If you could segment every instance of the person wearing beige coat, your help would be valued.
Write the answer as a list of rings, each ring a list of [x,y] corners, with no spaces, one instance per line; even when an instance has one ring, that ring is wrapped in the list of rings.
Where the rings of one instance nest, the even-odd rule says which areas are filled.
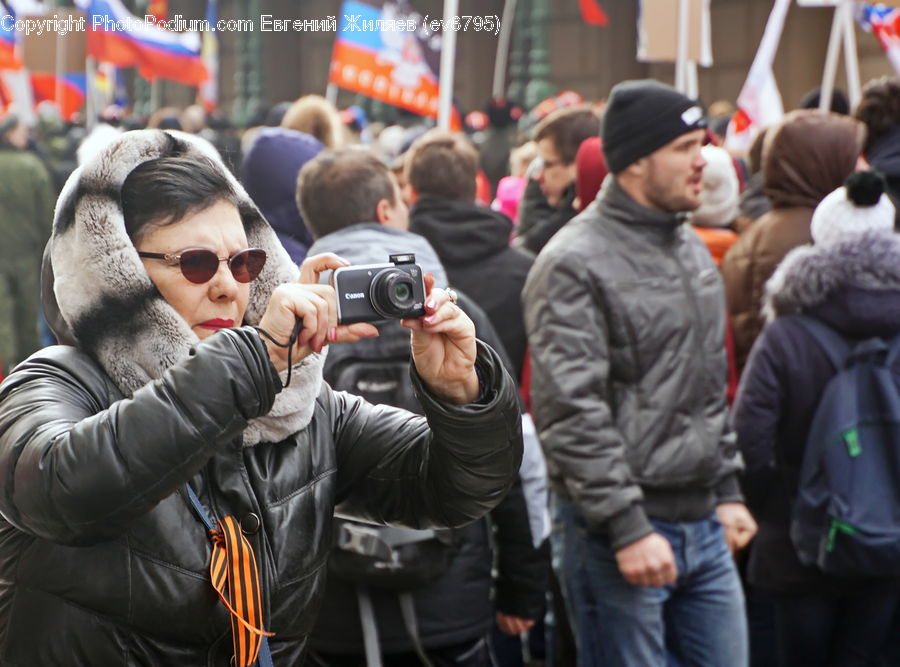
[[[814,208],[826,195],[841,185],[846,177],[854,171],[863,145],[865,129],[861,123],[851,117],[808,110],[798,110],[787,114],[781,123],[768,132],[763,147],[764,192],[771,201],[773,208],[751,225],[725,255],[721,266],[734,336],[736,362],[739,370],[743,368],[753,344],[763,326],[761,311],[764,285],[786,254],[793,248],[810,242],[809,226]]]

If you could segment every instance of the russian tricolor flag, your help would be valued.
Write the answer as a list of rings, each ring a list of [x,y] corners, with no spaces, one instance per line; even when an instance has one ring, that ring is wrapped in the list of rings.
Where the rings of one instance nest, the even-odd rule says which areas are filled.
[[[86,74],[83,72],[67,73],[59,77],[52,73],[31,73],[31,79],[35,105],[46,100],[55,102],[65,120],[70,120],[84,105],[86,94]],[[58,100],[56,98],[58,79],[61,83],[62,99]]]
[[[20,69],[22,65],[16,53],[16,33],[9,21],[7,20],[0,22],[0,69]],[[0,10],[5,9],[0,3]]]
[[[874,34],[895,70],[900,74],[900,9],[878,4],[880,5],[863,5],[857,9],[857,20],[863,29]]]
[[[200,56],[201,39],[198,31],[179,33],[168,31],[137,18],[126,9],[120,0],[79,0],[78,5],[87,13],[88,37],[88,54],[98,60],[112,63],[120,67],[136,66],[142,76],[148,79],[162,78],[176,81],[189,86],[199,86],[208,79],[209,74]]]

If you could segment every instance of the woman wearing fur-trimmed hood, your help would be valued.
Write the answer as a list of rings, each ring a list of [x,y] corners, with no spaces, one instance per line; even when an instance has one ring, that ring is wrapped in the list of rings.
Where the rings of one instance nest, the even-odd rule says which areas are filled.
[[[791,510],[797,494],[804,451],[813,417],[825,387],[836,371],[825,352],[801,322],[786,316],[800,314],[815,318],[851,342],[877,337],[889,340],[900,334],[900,236],[893,233],[894,209],[884,192],[880,177],[868,171],[848,177],[846,186],[833,191],[816,209],[811,224],[812,245],[797,247],[788,254],[767,283],[764,311],[768,323],[752,349],[735,404],[734,423],[746,467],[744,491],[759,528],[748,563],[750,584],[768,591],[775,600],[776,637],[781,661],[784,665],[870,664],[887,638],[894,609],[900,599],[900,582],[894,579],[838,578],[801,563],[790,538]],[[893,368],[894,377],[900,382],[900,367]]]
[[[470,320],[460,313],[449,291],[433,289],[425,305],[427,317],[402,321],[413,331],[413,378],[426,418],[331,391],[320,377],[325,346],[373,334],[371,325],[337,325],[332,288],[316,284],[318,271],[342,265],[336,255],[312,257],[298,271],[254,205],[208,144],[180,133],[150,130],[126,133],[70,178],[58,202],[45,277],[45,309],[65,344],[45,349],[21,364],[0,387],[0,612],[0,664],[55,665],[171,664],[192,665],[265,664],[270,652],[275,665],[301,665],[321,593],[335,510],[362,520],[420,528],[462,525],[496,506],[515,478],[522,452],[515,387],[491,349],[475,341]]]

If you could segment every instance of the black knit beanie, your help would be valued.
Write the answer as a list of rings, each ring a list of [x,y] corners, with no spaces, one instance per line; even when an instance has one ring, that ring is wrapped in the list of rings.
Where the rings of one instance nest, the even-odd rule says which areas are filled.
[[[603,151],[610,171],[615,174],[685,133],[706,127],[705,115],[698,102],[687,97],[672,87],[654,80],[647,79],[622,82],[614,86],[609,97],[602,124]]]

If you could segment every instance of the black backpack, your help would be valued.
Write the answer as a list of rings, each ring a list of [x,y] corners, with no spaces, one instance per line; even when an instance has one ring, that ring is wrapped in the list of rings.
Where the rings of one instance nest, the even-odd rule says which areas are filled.
[[[455,532],[451,530],[416,530],[379,526],[342,519],[335,519],[336,543],[327,563],[330,575],[354,584],[398,592],[411,591],[426,586],[446,572],[458,547]],[[374,404],[385,404],[421,413],[421,407],[415,395],[409,373],[409,347],[408,334],[404,338],[402,352],[383,358],[345,356],[326,363],[326,377],[334,390],[341,390],[362,397]]]
[[[328,575],[355,585],[368,667],[382,667],[377,624],[369,588],[396,593],[403,620],[414,649],[424,667],[432,667],[419,638],[418,625],[412,593],[431,584],[448,570],[460,546],[454,530],[416,530],[379,526],[335,518],[336,541],[328,560]],[[332,348],[326,360],[325,378],[334,389],[360,396],[372,403],[399,407],[421,414],[422,410],[414,391],[410,377],[409,333],[395,321],[380,326],[380,338]]]
[[[900,335],[888,341],[875,337],[852,344],[822,322],[806,316],[792,316],[817,342],[837,371],[828,382],[819,401],[806,442],[797,496],[792,512],[791,537],[801,563],[818,566],[826,574],[841,576],[900,576],[900,392],[892,370],[900,352]]]

